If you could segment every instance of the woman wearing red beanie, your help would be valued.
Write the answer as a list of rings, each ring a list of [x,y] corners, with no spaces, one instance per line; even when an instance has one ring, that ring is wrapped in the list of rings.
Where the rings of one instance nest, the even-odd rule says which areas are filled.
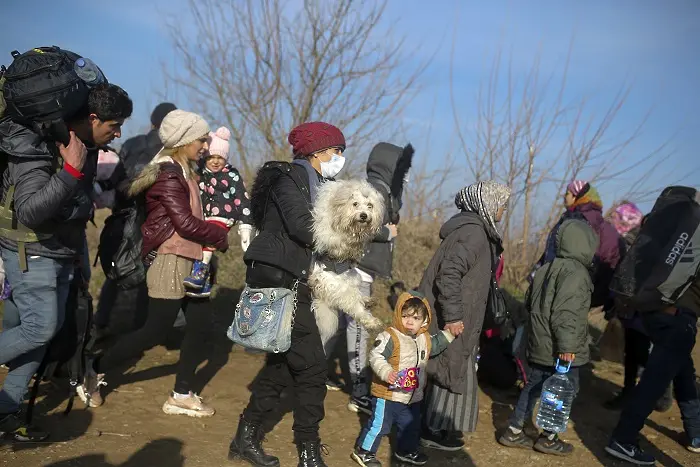
[[[247,266],[246,283],[253,288],[278,288],[297,289],[297,303],[290,350],[280,354],[268,354],[265,366],[251,387],[251,398],[240,419],[236,434],[230,445],[229,457],[242,459],[255,466],[275,467],[280,465],[279,458],[265,454],[262,446],[263,433],[261,425],[272,416],[280,401],[280,395],[284,389],[293,388],[294,406],[294,436],[299,455],[299,467],[326,467],[320,453],[319,423],[324,417],[324,401],[326,394],[327,363],[320,336],[311,307],[311,294],[306,281],[311,271],[313,245],[311,208],[318,185],[337,176],[344,164],[345,139],[341,131],[333,125],[320,122],[310,122],[298,126],[290,132],[288,140],[292,147],[294,162],[268,162],[258,172],[251,194],[251,218],[259,234],[252,241],[243,258]]]

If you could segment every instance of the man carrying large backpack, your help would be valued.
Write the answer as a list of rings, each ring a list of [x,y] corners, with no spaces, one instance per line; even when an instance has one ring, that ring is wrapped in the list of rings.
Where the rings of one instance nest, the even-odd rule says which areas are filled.
[[[12,293],[4,305],[4,328],[0,336],[0,363],[7,363],[10,369],[0,392],[0,436],[19,441],[38,441],[46,438],[48,434],[24,425],[18,413],[30,380],[39,367],[49,342],[61,327],[75,263],[80,260],[84,247],[84,231],[93,211],[92,198],[98,148],[121,136],[121,125],[132,113],[132,103],[125,91],[105,81],[94,64],[90,74],[82,75],[77,70],[87,62],[75,54],[55,48],[35,49],[23,55],[13,53],[16,63],[28,55],[31,60],[21,73],[11,73],[12,65],[7,71],[4,92],[8,107],[5,115],[0,121],[0,156],[8,162],[2,181],[2,222],[0,226],[0,251]],[[31,93],[21,94],[29,86],[12,86],[26,77],[33,78]],[[56,70],[62,73],[69,86],[56,86]],[[55,106],[47,118],[46,102]],[[42,76],[46,69],[52,69],[53,76]],[[30,101],[36,96],[49,99]],[[78,91],[67,95],[66,89]]]
[[[662,192],[650,214],[646,217],[636,239],[618,267],[612,281],[611,290],[616,293],[616,307],[625,316],[628,310],[635,310],[641,318],[641,322],[653,345],[644,372],[625,405],[606,451],[614,457],[639,465],[655,465],[654,457],[643,452],[637,444],[637,437],[645,422],[668,387],[673,381],[674,395],[680,409],[688,442],[687,449],[700,454],[700,400],[698,396],[692,352],[696,342],[697,322],[700,311],[700,253],[697,246],[700,242],[700,192],[688,187],[669,187]]]

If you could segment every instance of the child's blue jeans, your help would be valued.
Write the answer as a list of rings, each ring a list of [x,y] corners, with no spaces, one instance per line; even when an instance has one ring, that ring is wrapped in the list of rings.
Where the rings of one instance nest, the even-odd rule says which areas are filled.
[[[509,421],[510,426],[515,428],[522,429],[526,420],[532,417],[534,408],[540,397],[543,385],[546,379],[556,373],[554,367],[547,367],[529,362],[530,368],[527,383],[521,392],[513,413]],[[579,388],[579,367],[571,367],[567,374],[575,389],[575,393],[578,394]]]
[[[376,453],[382,438],[390,433],[393,425],[397,426],[397,453],[402,454],[414,453],[418,448],[420,440],[421,414],[420,401],[409,405],[372,396],[372,416],[362,430],[355,446],[365,451]]]

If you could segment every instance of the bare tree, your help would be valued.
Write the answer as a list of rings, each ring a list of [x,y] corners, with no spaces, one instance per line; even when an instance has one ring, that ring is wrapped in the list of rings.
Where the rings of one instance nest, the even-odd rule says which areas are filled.
[[[466,157],[467,167],[474,180],[495,179],[509,185],[513,191],[510,207],[503,220],[502,233],[506,247],[505,279],[512,284],[520,284],[541,252],[548,233],[562,211],[562,196],[568,182],[584,173],[587,179],[599,185],[606,183],[620,183],[622,176],[632,168],[647,168],[643,178],[654,171],[670,151],[667,141],[631,162],[625,159],[625,152],[639,136],[649,116],[643,116],[637,126],[629,133],[612,135],[611,129],[630,93],[630,86],[622,85],[603,113],[598,115],[591,111],[585,97],[568,101],[567,82],[572,47],[557,73],[542,77],[539,55],[535,57],[528,72],[516,77],[511,65],[511,59],[505,60],[500,51],[495,56],[487,79],[483,81],[477,96],[478,117],[476,127],[471,130],[465,128],[458,110],[464,107],[458,104],[451,77],[450,84],[453,117],[462,154]],[[643,191],[643,184],[632,181],[628,182],[628,196]]]
[[[379,136],[389,137],[397,126],[401,111],[414,95],[418,77],[428,62],[412,66],[401,38],[391,41],[391,35],[379,25],[385,13],[386,1],[331,0],[305,0],[297,11],[281,0],[190,0],[186,17],[170,18],[168,25],[178,64],[174,70],[165,70],[169,87],[184,90],[190,104],[212,122],[220,122],[232,129],[232,143],[235,162],[248,177],[258,164],[268,159],[288,159],[291,154],[285,137],[292,126],[306,121],[323,120],[336,125],[344,131],[353,154],[365,154]],[[191,23],[194,33],[190,32],[183,22]],[[348,161],[357,169],[358,159]]]

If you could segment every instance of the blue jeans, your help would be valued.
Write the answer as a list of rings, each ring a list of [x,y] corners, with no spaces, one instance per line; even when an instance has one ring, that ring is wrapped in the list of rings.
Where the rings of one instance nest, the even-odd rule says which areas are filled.
[[[528,375],[528,381],[520,394],[513,413],[509,421],[511,427],[522,429],[526,421],[532,418],[534,408],[541,395],[542,388],[545,380],[556,373],[554,367],[547,367],[529,362],[530,369]],[[577,394],[579,390],[579,367],[571,367],[566,374],[573,385]]]
[[[621,444],[635,444],[639,433],[648,417],[653,411],[658,400],[673,381],[674,395],[679,406],[686,434],[691,439],[700,438],[700,403],[696,386],[695,370],[692,358],[692,351],[696,343],[697,317],[691,312],[681,310],[676,316],[659,311],[642,314],[643,324],[652,342],[653,346],[640,381],[633,390],[620,416],[618,424],[613,433],[613,439]]]
[[[390,433],[393,425],[397,426],[397,454],[409,454],[418,450],[420,439],[421,417],[421,403],[405,404],[372,396],[372,415],[361,431],[355,446],[363,450],[376,453],[382,438]]]
[[[62,325],[69,288],[73,273],[73,262],[69,260],[56,260],[43,257],[27,256],[28,271],[23,273],[20,268],[18,253],[4,248],[0,248],[6,274],[12,290],[11,297],[4,302],[3,331],[0,335],[0,363],[7,364],[10,370],[5,379],[0,395],[0,413],[8,413],[17,411],[26,394],[29,382],[43,359],[47,345]]]

